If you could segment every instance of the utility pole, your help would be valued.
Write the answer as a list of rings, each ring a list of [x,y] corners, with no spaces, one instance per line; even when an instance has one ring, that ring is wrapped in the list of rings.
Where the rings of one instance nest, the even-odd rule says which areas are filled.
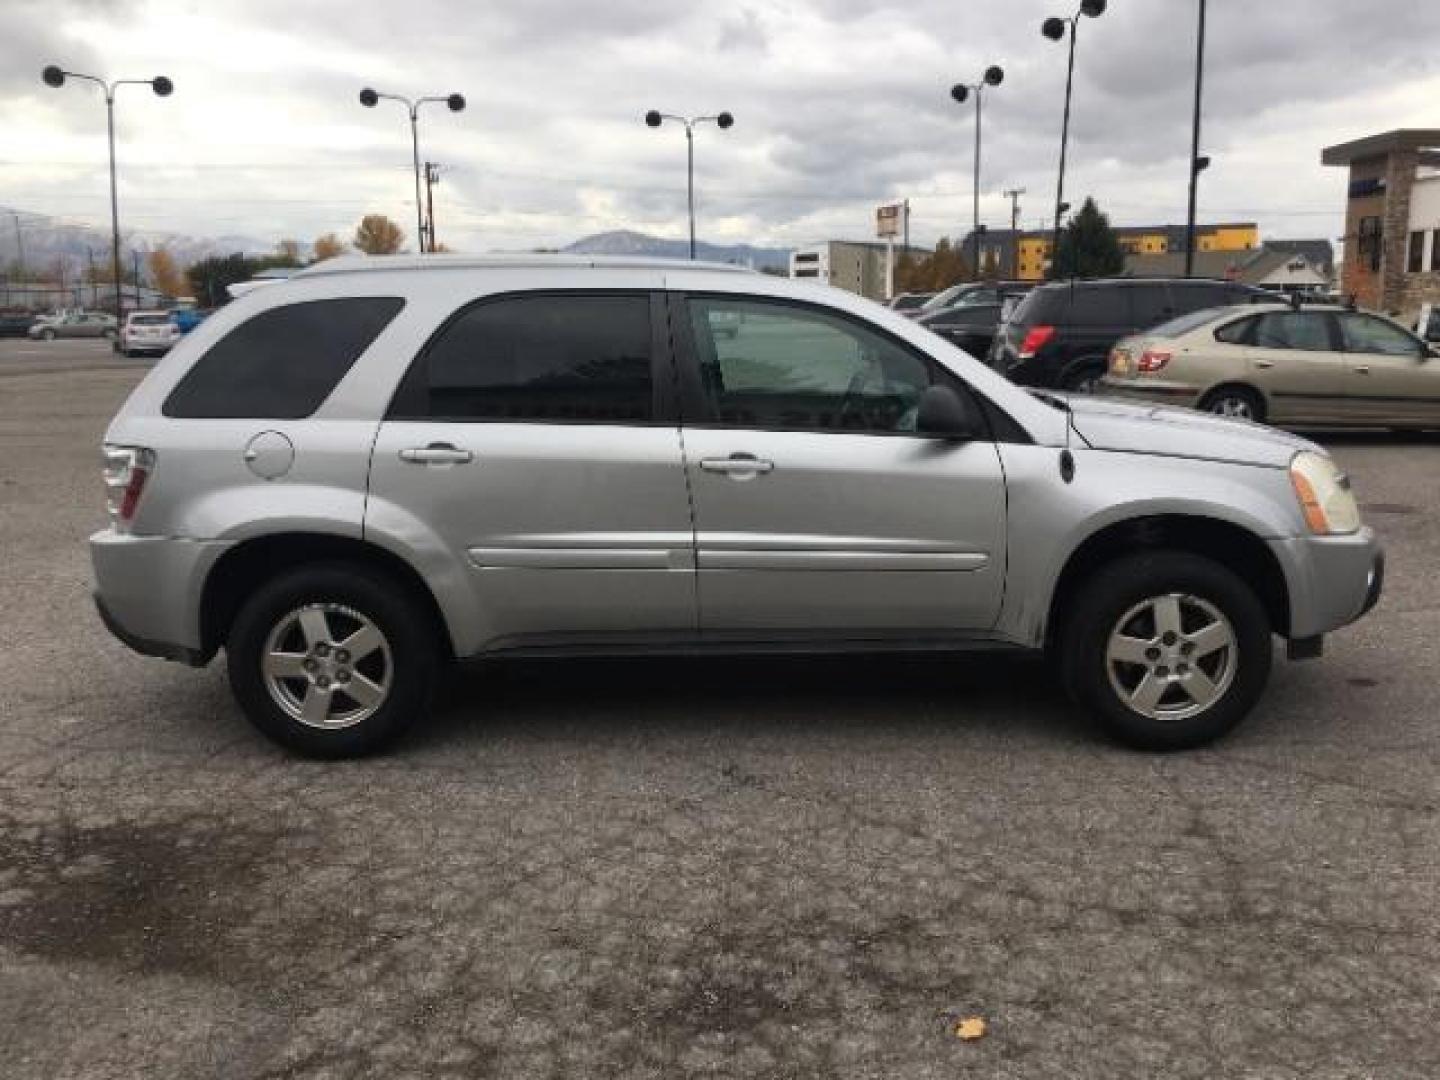
[[[1012,203],[1011,224],[1012,261],[1012,279],[1018,279],[1019,275],[1018,265],[1019,241],[1018,225],[1019,217],[1019,197],[1027,192],[1025,188],[1020,188],[1003,191],[1004,196],[1010,199]]]
[[[140,289],[141,285],[140,254],[138,250],[132,249],[132,258],[134,289],[134,309],[139,309],[141,306]]]
[[[433,253],[436,249],[435,224],[433,205],[433,185],[439,183],[439,172],[440,166],[436,163],[426,161],[424,165],[424,178],[426,198],[426,224],[425,228],[428,235],[428,250]]]

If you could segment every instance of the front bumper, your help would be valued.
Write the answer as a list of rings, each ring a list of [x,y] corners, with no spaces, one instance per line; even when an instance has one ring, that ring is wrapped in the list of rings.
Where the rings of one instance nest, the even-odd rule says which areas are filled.
[[[227,546],[221,543],[122,534],[106,528],[89,538],[95,581],[95,601],[104,625],[119,639],[139,653],[202,665],[210,659],[201,638],[200,609],[205,576]]]
[[[1366,527],[1353,534],[1341,536],[1308,536],[1269,541],[1286,574],[1291,614],[1288,638],[1297,639],[1315,637],[1355,621],[1370,611],[1379,601],[1384,585],[1385,555],[1372,529]]]

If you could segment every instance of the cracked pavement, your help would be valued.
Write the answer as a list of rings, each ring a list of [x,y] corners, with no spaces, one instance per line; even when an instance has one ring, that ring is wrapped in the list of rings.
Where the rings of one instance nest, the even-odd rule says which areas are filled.
[[[1278,666],[1257,714],[1211,750],[1158,758],[1114,748],[1070,712],[1042,666],[1024,657],[963,657],[508,663],[466,667],[450,683],[434,721],[387,758],[335,765],[291,759],[252,732],[230,700],[220,664],[199,672],[129,654],[92,615],[84,537],[103,520],[97,448],[105,423],[140,372],[64,344],[81,360],[53,373],[13,362],[0,342],[0,643],[0,1033],[6,1080],[130,1077],[925,1077],[1428,1078],[1440,1074],[1440,734],[1440,585],[1440,438],[1349,435],[1326,440],[1351,473],[1390,554],[1387,595],[1371,618],[1330,638],[1323,661]],[[954,1019],[974,1014],[990,1023],[985,1039],[965,1044],[949,1033]]]

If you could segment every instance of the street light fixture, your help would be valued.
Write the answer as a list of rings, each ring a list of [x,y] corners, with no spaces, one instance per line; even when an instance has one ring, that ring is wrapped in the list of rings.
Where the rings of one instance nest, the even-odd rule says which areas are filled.
[[[694,167],[693,130],[696,125],[712,121],[723,131],[734,125],[733,114],[723,111],[713,116],[686,117],[650,110],[645,115],[645,123],[652,128],[659,128],[666,119],[684,124],[687,141],[687,201],[689,225],[689,258],[694,261],[696,254],[695,212],[694,205]]]
[[[367,86],[360,91],[359,102],[367,108],[374,108],[381,99],[395,100],[406,106],[411,124],[416,213],[417,217],[417,242],[421,253],[426,252],[424,214],[420,191],[420,159],[418,147],[418,110],[421,105],[428,102],[444,102],[452,113],[462,112],[466,106],[465,98],[459,93],[452,93],[446,96],[427,96],[412,100],[400,95],[379,92]]]
[[[107,110],[107,119],[112,229],[112,269],[114,288],[114,304],[117,327],[122,319],[120,240],[118,222],[118,202],[115,148],[114,102],[116,88],[123,85],[149,85],[157,96],[166,97],[173,93],[173,82],[162,74],[151,79],[106,81],[96,76],[65,70],[55,65],[49,65],[42,70],[42,80],[47,86],[59,89],[69,77],[96,83],[104,93]]]
[[[973,192],[972,251],[972,273],[975,280],[980,278],[979,256],[980,252],[979,196],[980,190],[982,103],[983,91],[986,86],[997,87],[1003,82],[1004,70],[996,64],[986,68],[981,81],[974,84],[957,84],[951,88],[951,96],[958,103],[963,104],[973,93],[976,109]]]
[[[1069,31],[1069,51],[1057,186],[1056,205],[1052,244],[1052,272],[1058,252],[1061,211],[1060,207],[1063,201],[1064,181],[1073,80],[1076,38],[1080,16],[1097,18],[1105,12],[1107,5],[1106,0],[1082,0],[1079,11],[1069,18],[1051,17],[1044,20],[1041,29],[1042,35],[1053,41],[1059,41],[1066,36],[1067,26]]]

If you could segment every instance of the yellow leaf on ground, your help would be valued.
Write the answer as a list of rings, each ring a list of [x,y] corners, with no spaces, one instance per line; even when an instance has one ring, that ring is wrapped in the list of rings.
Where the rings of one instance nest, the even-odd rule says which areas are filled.
[[[979,1017],[969,1017],[956,1022],[953,1033],[961,1040],[970,1041],[978,1040],[986,1034],[987,1026],[985,1020]]]

